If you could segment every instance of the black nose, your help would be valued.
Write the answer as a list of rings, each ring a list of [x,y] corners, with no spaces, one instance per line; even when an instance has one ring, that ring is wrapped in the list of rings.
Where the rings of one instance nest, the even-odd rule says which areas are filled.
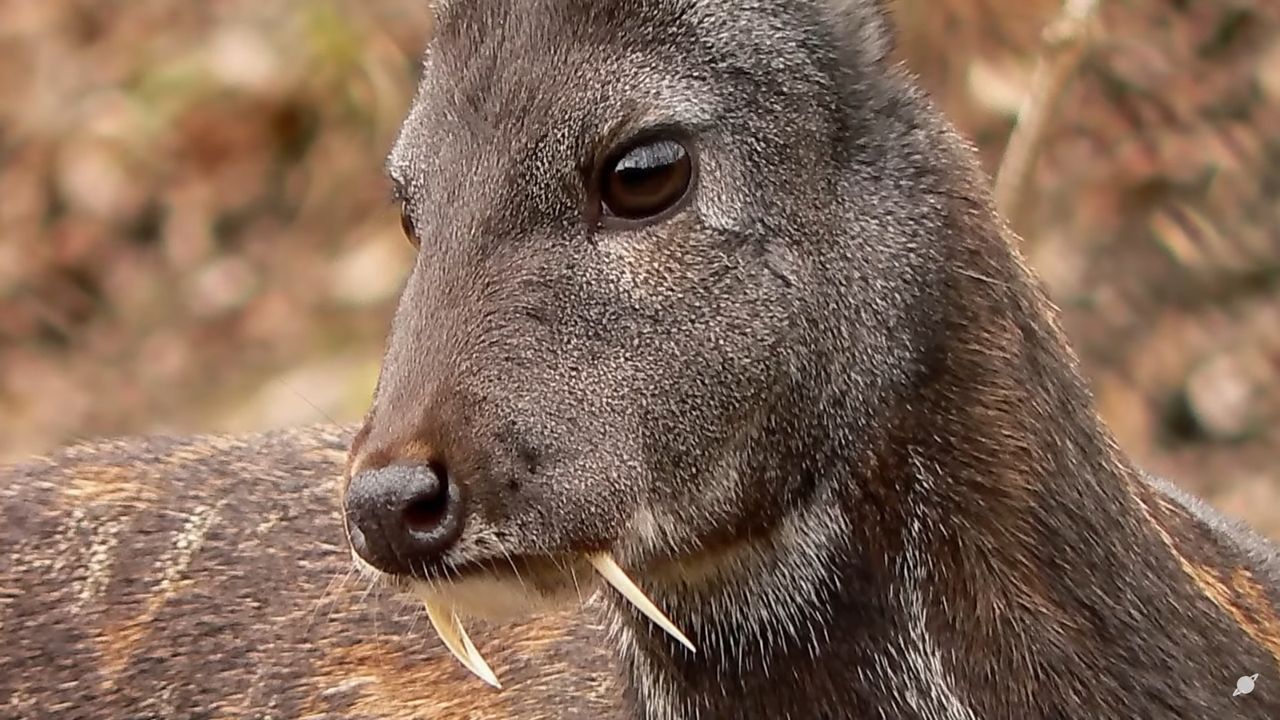
[[[374,567],[388,573],[406,575],[422,569],[452,546],[461,534],[464,514],[461,499],[456,487],[451,485],[443,469],[420,465],[393,465],[383,468],[364,471],[353,477],[346,491],[345,506],[352,549],[364,560]]]

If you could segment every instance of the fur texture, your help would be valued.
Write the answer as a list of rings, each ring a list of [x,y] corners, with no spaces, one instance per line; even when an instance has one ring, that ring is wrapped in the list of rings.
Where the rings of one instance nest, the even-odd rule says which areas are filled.
[[[595,604],[476,633],[477,645],[503,670],[504,692],[479,688],[438,642],[416,604],[381,591],[353,572],[334,503],[353,429],[318,426],[261,435],[117,440],[69,447],[51,456],[0,471],[0,703],[0,718],[16,720],[201,720],[304,718],[331,720],[610,720],[622,717],[614,663],[602,644],[604,620]]]
[[[441,6],[418,93],[388,163],[422,243],[396,316],[375,401],[351,454],[353,471],[399,462],[432,462],[465,490],[467,531],[443,557],[423,559],[421,577],[465,585],[498,577],[527,593],[520,571],[549,597],[567,594],[570,567],[585,553],[610,549],[630,567],[702,651],[688,654],[623,603],[613,608],[613,634],[638,718],[849,718],[1268,717],[1280,712],[1276,690],[1233,700],[1233,678],[1249,669],[1275,674],[1279,652],[1274,551],[1264,541],[1211,520],[1210,512],[1137,472],[1099,420],[1047,300],[1019,257],[970,150],[887,55],[893,42],[882,6],[871,0],[471,0]],[[661,221],[618,229],[599,222],[593,180],[604,158],[629,139],[654,133],[680,137],[697,157],[696,185],[688,205]]]
[[[582,554],[610,549],[699,647],[691,654],[607,592],[581,609],[472,630],[507,689],[491,692],[416,631],[355,592],[324,587],[351,566],[333,506],[349,436],[326,428],[246,438],[157,439],[80,447],[2,473],[5,556],[0,562],[0,708],[13,717],[692,718],[1272,718],[1280,716],[1280,591],[1275,548],[1175,489],[1136,470],[1100,422],[1049,305],[1017,254],[967,147],[886,54],[892,43],[882,8],[869,0],[457,0],[442,4],[419,90],[389,161],[422,245],[394,322],[376,398],[345,459],[347,474],[393,462],[435,462],[460,489],[468,512],[461,540],[414,578],[382,578],[384,584],[449,583],[464,612],[498,614],[538,601],[573,602],[597,589],[581,572]],[[698,164],[691,201],[664,221],[621,229],[599,223],[592,178],[603,157],[638,132],[677,132]],[[1232,698],[1236,677],[1257,672],[1257,690]]]

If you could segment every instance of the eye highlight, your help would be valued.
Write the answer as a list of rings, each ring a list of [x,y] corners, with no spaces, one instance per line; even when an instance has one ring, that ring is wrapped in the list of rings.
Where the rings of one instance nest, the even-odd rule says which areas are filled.
[[[602,209],[605,215],[629,221],[640,221],[652,219],[668,211],[685,198],[691,185],[694,167],[691,153],[683,144],[671,139],[658,139],[640,142],[629,146],[606,162],[600,177],[600,193]]]

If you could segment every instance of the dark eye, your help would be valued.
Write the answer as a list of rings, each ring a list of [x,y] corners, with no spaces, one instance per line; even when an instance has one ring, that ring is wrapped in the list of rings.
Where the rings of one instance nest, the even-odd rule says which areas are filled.
[[[683,145],[672,140],[658,140],[632,146],[607,164],[601,178],[601,197],[604,210],[610,215],[627,220],[641,220],[654,217],[670,209],[685,197],[691,183],[693,164],[689,153]]]
[[[415,248],[419,247],[420,242],[412,216],[406,203],[402,202],[400,210],[400,221],[402,230],[406,238]]]

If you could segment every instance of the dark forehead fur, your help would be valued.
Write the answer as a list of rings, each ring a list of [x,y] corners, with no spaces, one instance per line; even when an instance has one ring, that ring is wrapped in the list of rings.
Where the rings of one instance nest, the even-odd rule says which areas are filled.
[[[712,302],[733,302],[726,292],[715,298],[697,272],[733,277],[710,253],[736,254],[757,247],[777,277],[804,288],[789,294],[831,345],[861,344],[863,385],[889,385],[914,365],[907,352],[927,343],[936,325],[937,276],[952,250],[939,240],[951,215],[985,211],[982,180],[966,144],[948,129],[902,70],[885,62],[890,37],[881,5],[866,2],[776,0],[736,3],[732,10],[706,0],[628,3],[617,0],[534,0],[524,3],[481,0],[444,4],[426,56],[423,80],[388,162],[428,250],[402,302],[377,402],[398,418],[428,399],[424,388],[449,382],[417,343],[463,333],[511,342],[512,325],[495,321],[479,329],[477,316],[495,317],[507,306],[537,303],[530,293],[514,297],[517,275],[549,287],[554,281],[539,263],[578,263],[556,292],[581,294],[588,302],[565,303],[581,315],[612,313],[613,309],[586,309],[614,279],[582,257],[587,254],[590,178],[606,152],[646,128],[680,126],[716,163],[686,220],[650,230],[666,255],[648,265],[671,279],[660,288],[707,313]],[[774,288],[751,282],[728,292],[788,312]],[[450,362],[465,362],[486,351],[479,340],[455,348]],[[620,316],[612,319],[643,332],[645,318]],[[726,388],[746,383],[729,368],[722,375]]]
[[[581,170],[601,147],[622,139],[635,122],[679,124],[724,130],[747,118],[761,124],[781,109],[803,107],[807,113],[774,130],[794,142],[821,144],[826,154],[849,148],[821,125],[850,123],[850,113],[869,119],[884,110],[839,102],[846,93],[864,93],[863,85],[881,81],[869,67],[887,52],[885,18],[862,3],[766,1],[736,3],[731,12],[718,3],[705,0],[667,0],[632,3],[621,0],[531,0],[527,2],[481,0],[443,5],[426,55],[424,80],[389,162],[390,174],[408,187],[437,172],[459,173],[460,168],[440,163],[439,150],[452,144],[467,150],[447,157],[498,161],[514,174],[537,169],[521,178],[554,185],[561,192],[581,183],[567,175]],[[767,152],[767,137],[743,133],[740,140],[756,151]],[[548,92],[548,78],[555,78],[555,92]],[[753,99],[749,109],[740,103],[745,96]],[[558,167],[538,163],[552,159]]]

